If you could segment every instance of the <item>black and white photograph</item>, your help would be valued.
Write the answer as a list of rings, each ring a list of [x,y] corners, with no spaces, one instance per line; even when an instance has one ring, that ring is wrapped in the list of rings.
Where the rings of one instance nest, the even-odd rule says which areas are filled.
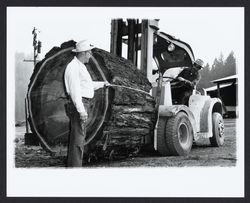
[[[244,197],[244,11],[244,7],[7,7],[7,172],[7,196],[12,197],[195,197]]]

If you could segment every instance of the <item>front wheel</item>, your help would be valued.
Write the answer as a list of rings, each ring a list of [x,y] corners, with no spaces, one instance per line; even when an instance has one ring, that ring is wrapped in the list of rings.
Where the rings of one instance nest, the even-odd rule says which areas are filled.
[[[217,147],[222,146],[224,143],[224,122],[222,117],[220,113],[214,112],[212,115],[213,135],[210,139],[210,142],[212,146]]]
[[[158,146],[158,151],[163,155],[173,155],[178,156],[187,155],[191,151],[193,140],[193,129],[190,121],[188,117],[185,113],[181,112],[178,113],[178,114],[168,119],[167,119],[164,123],[162,119],[162,125],[160,129],[158,129],[159,134],[156,136],[160,136],[161,139],[158,138],[158,141],[161,141],[157,144]]]

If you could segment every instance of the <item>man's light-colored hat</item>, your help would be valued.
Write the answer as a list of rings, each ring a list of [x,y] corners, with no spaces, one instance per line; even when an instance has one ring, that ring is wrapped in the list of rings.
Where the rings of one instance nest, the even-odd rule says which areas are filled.
[[[80,41],[76,43],[76,48],[71,51],[75,52],[79,52],[88,51],[94,48],[96,48],[87,41],[89,40],[83,40],[81,41]]]
[[[200,59],[196,59],[194,63],[195,63],[201,67],[203,68],[203,66],[204,62]]]

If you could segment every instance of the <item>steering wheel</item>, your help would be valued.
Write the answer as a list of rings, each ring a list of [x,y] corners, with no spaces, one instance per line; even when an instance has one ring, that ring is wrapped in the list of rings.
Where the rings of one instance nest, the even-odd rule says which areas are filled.
[[[173,79],[169,82],[172,82],[172,86],[175,88],[178,88],[184,86],[190,87],[190,84],[186,82],[184,81],[186,80],[180,80],[177,76],[177,78],[167,76],[163,76],[163,79]],[[156,80],[156,83],[159,79],[158,77]]]
[[[161,77],[164,79],[172,79],[172,81],[176,79],[179,80],[177,78],[166,76]],[[156,83],[159,79],[158,77],[156,80]]]

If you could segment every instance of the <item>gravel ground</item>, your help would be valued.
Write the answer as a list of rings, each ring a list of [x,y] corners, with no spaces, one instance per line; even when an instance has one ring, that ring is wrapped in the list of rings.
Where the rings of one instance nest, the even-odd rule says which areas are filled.
[[[110,161],[91,161],[90,163],[86,163],[84,167],[153,167],[166,167],[177,166],[181,167],[186,166],[222,166],[226,167],[230,166],[235,166],[237,161],[236,154],[236,119],[225,119],[225,142],[223,146],[218,148],[215,147],[211,147],[208,139],[202,139],[198,140],[195,146],[194,145],[191,152],[188,156],[182,157],[163,157],[159,156],[156,152],[147,152],[143,151],[135,157],[129,157],[125,159],[122,159]],[[23,136],[25,132],[25,126],[20,127],[16,127],[15,152],[15,163],[17,168],[24,167],[65,167],[66,157],[52,157],[47,153],[39,146],[25,146]]]

